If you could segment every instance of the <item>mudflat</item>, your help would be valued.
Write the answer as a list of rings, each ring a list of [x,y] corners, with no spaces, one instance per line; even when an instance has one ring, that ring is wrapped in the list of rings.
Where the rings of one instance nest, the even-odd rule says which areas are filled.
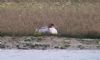
[[[8,36],[3,36],[5,37],[0,37],[0,49],[37,49],[41,50],[50,49],[61,49],[76,50],[85,50],[83,49],[90,50],[99,50],[100,48],[100,39],[87,39],[81,38],[83,39],[79,38],[72,38],[64,37],[50,36],[42,36],[38,37],[30,36],[14,37]]]

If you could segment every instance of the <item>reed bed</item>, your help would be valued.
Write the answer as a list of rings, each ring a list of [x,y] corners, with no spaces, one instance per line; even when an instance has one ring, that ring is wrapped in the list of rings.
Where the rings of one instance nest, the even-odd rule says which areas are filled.
[[[36,28],[46,25],[50,24],[48,23],[53,23],[55,24],[57,29],[58,29],[59,34],[77,35],[88,35],[86,34],[95,35],[99,35],[100,33],[100,5],[99,0],[90,0],[92,1],[88,0],[89,1],[85,0],[84,1],[82,0],[76,0],[76,2],[72,0],[54,0],[56,1],[52,0],[42,0],[44,1],[40,0],[29,0],[28,2],[28,0],[24,2],[16,2],[13,0],[13,3],[12,0],[5,0],[0,3],[0,32],[15,34],[20,34],[25,35],[32,34],[34,33]],[[65,2],[62,2],[63,1]],[[96,2],[97,1],[99,2]]]

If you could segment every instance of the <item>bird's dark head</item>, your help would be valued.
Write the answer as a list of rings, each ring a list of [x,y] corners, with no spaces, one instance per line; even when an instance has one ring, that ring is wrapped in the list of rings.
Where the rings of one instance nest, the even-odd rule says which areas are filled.
[[[52,23],[47,26],[50,28],[54,26],[55,25]]]

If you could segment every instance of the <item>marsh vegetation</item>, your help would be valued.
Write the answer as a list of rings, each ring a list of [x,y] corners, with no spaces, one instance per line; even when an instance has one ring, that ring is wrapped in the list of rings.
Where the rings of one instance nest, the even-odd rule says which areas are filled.
[[[30,35],[34,34],[36,28],[50,23],[54,23],[55,24],[57,28],[59,33],[62,34],[73,35],[82,36],[86,35],[84,36],[90,36],[94,37],[95,36],[99,37],[100,33],[100,12],[99,14],[100,10],[100,0],[0,0],[0,33],[1,31],[0,35],[4,34],[5,35],[13,35],[11,34],[16,35]]]

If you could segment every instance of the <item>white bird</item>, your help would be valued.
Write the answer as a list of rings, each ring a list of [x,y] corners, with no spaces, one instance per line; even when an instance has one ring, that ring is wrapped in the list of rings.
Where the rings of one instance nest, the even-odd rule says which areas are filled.
[[[56,28],[55,29],[54,24],[49,24],[49,26],[45,26],[35,30],[40,33],[45,33],[54,34],[58,34],[58,32]]]

